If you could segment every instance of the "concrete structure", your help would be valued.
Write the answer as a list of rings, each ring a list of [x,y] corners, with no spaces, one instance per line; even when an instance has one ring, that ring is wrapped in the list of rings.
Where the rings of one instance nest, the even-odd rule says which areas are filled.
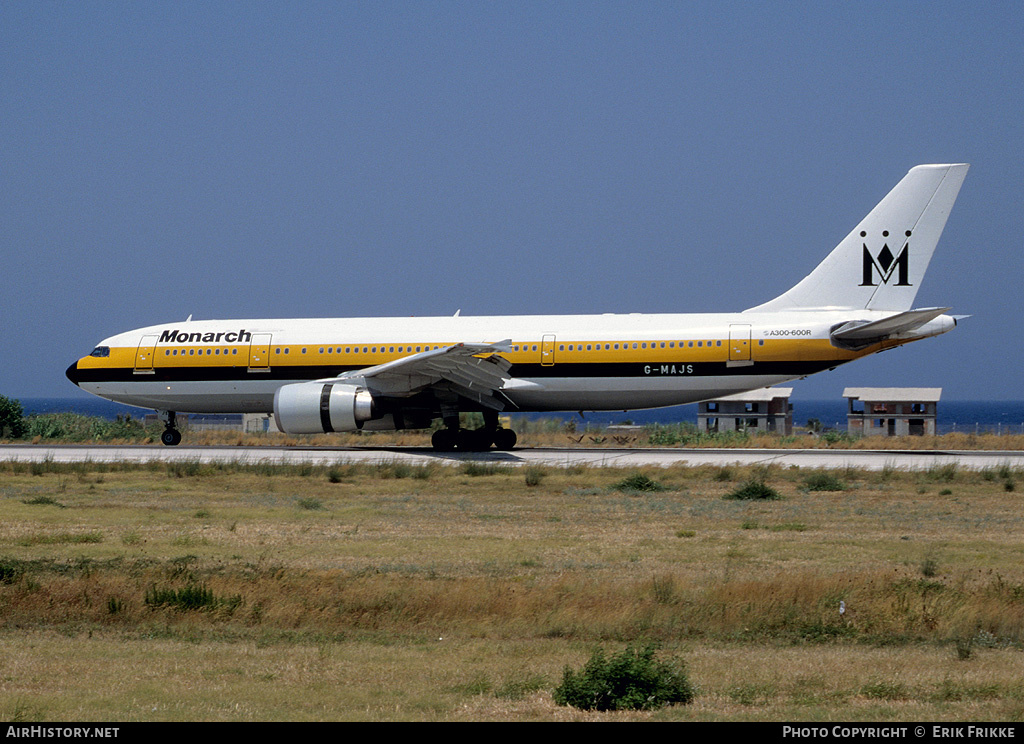
[[[792,406],[788,401],[793,389],[776,387],[751,391],[699,403],[698,414],[698,430],[706,432],[716,432],[744,430],[750,432],[772,432],[787,435],[792,434]]]
[[[877,435],[888,436],[910,436],[936,435],[937,404],[941,396],[941,388],[850,388],[844,389],[843,397],[848,399],[848,431],[850,435],[863,436]]]

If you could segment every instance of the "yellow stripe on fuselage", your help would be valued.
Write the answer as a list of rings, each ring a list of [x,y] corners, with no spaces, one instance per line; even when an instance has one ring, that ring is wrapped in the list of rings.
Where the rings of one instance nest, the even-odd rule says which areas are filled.
[[[551,357],[552,364],[621,363],[684,363],[723,362],[729,359],[729,339],[635,340],[623,341],[558,339]],[[367,342],[325,345],[295,344],[271,344],[269,358],[270,366],[329,366],[360,367],[377,365],[429,350],[452,345],[448,343],[378,343]],[[826,339],[753,339],[750,343],[752,362],[817,361],[849,361],[910,342],[905,340],[890,340],[856,351],[838,349]],[[250,345],[171,345],[156,346],[152,366],[159,369],[195,367],[249,367]],[[81,369],[135,369],[139,349],[130,347],[112,347],[108,357],[84,356],[78,363]],[[541,341],[513,342],[514,350],[500,354],[514,364],[535,364],[541,359]]]

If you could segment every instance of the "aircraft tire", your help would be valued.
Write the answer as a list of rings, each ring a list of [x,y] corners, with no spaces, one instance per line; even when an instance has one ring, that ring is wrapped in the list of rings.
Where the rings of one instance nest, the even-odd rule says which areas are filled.
[[[456,449],[457,438],[455,433],[447,429],[439,429],[432,434],[431,443],[434,450],[439,451],[452,451]]]
[[[166,446],[176,446],[181,442],[182,436],[180,430],[167,428],[161,435],[161,442]]]
[[[508,451],[513,450],[517,442],[517,436],[512,429],[498,428],[494,434],[494,445],[497,450]]]

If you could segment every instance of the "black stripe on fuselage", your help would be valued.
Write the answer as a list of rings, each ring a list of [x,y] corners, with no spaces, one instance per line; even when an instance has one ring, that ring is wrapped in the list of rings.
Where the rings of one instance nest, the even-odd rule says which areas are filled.
[[[634,378],[639,379],[665,377],[677,378],[762,376],[767,375],[793,377],[804,376],[843,364],[847,359],[762,362],[741,366],[730,366],[725,362],[688,362],[568,363],[551,365],[531,364],[513,364],[509,371],[510,377],[531,379],[552,378]],[[364,367],[348,366],[280,366],[251,371],[245,367],[212,366],[208,367],[159,367],[138,375],[132,368],[93,368],[68,370],[68,376],[77,384],[93,382],[171,382],[289,380],[313,380],[337,377],[343,373],[357,371]]]

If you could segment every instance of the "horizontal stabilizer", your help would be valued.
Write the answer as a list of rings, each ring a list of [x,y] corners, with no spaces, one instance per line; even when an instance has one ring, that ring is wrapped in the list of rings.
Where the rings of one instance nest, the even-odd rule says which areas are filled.
[[[860,345],[876,342],[894,335],[911,331],[921,327],[951,309],[952,308],[929,308],[905,311],[877,321],[851,321],[840,326],[830,334],[833,341],[838,342],[842,345]]]

